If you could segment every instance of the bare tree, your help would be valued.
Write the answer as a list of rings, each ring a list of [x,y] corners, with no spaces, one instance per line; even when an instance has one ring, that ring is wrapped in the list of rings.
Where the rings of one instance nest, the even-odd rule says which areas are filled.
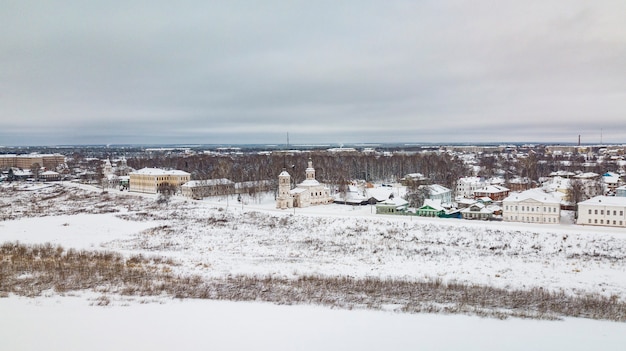
[[[40,175],[41,170],[41,166],[39,163],[36,163],[32,164],[30,169],[32,177],[36,180],[38,180]]]
[[[171,196],[175,194],[177,190],[176,186],[170,183],[165,182],[160,184],[159,183],[157,190],[158,194],[157,201],[158,204],[163,204],[167,205],[169,203]]]
[[[583,201],[586,199],[585,186],[583,182],[579,179],[571,180],[567,189],[567,196],[569,201],[574,208],[574,218],[578,218],[578,203]]]
[[[406,193],[405,199],[409,202],[409,206],[416,208],[422,207],[425,201],[430,197],[430,191],[428,185],[417,185],[417,183],[413,183],[407,190],[407,195]]]

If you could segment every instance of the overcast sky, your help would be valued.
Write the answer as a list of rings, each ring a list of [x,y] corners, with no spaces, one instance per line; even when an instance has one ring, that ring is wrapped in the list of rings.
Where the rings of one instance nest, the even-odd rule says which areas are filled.
[[[557,0],[309,1],[160,1],[53,1],[3,0],[0,6],[0,145],[23,145],[151,143],[284,143],[288,132],[292,143],[415,142],[576,142],[579,134],[585,142],[626,143],[626,0]]]

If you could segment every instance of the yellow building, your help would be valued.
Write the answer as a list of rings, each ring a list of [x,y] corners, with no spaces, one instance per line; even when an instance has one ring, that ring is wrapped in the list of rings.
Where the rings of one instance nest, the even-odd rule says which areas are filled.
[[[53,169],[62,164],[65,163],[65,156],[60,154],[28,154],[22,155],[9,154],[5,155],[0,155],[0,168],[9,168],[11,167],[23,169],[30,169],[34,164],[38,164],[42,167],[49,169]]]
[[[135,192],[150,193],[157,194],[159,187],[163,184],[169,184],[174,186],[180,190],[180,186],[190,180],[190,174],[186,172],[178,170],[166,170],[154,168],[142,168],[144,169],[129,173],[130,180],[129,182],[130,186],[129,190]]]

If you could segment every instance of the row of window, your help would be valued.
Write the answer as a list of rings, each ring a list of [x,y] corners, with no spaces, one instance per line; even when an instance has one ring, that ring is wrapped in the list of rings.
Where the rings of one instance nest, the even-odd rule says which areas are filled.
[[[521,206],[521,211],[540,212],[540,208],[539,206],[535,207],[527,206]],[[547,207],[543,206],[543,212],[546,213],[556,213],[558,208],[554,207]],[[505,205],[505,210],[509,211],[510,206],[511,210],[518,211],[518,206],[513,206]]]
[[[557,223],[557,219],[552,217],[545,218],[544,217],[542,222],[541,217],[526,217],[522,216],[520,221],[524,222],[528,222],[541,223],[539,222],[548,223]],[[518,221],[518,216],[506,216],[506,219],[510,221]]]
[[[621,210],[619,212],[619,216],[623,216],[624,212],[625,211]],[[613,216],[617,216],[617,211],[615,210],[613,210]],[[605,210],[600,210],[600,215],[604,215]],[[606,213],[607,215],[611,215],[611,210],[607,210]],[[595,215],[597,215],[598,214],[598,210],[596,209],[594,210],[593,210]],[[588,211],[588,214],[592,214],[592,210],[590,208]]]
[[[605,224],[604,221],[605,220],[601,219],[599,220],[599,224]],[[618,225],[616,220],[612,220],[612,225]],[[593,224],[598,224],[598,219],[594,219],[593,222]],[[611,220],[607,220],[606,222],[607,226],[611,224]],[[623,222],[621,219],[619,222],[619,226],[623,226]],[[591,224],[592,224],[592,219],[588,219],[588,223]]]

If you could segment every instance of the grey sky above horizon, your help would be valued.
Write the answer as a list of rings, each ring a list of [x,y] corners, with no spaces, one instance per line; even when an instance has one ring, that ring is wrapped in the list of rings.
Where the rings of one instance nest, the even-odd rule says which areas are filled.
[[[288,132],[292,143],[471,142],[576,142],[579,134],[584,142],[626,143],[626,0],[432,1],[159,1],[73,1],[53,2],[4,0],[0,14],[0,145],[228,143],[283,143]]]

